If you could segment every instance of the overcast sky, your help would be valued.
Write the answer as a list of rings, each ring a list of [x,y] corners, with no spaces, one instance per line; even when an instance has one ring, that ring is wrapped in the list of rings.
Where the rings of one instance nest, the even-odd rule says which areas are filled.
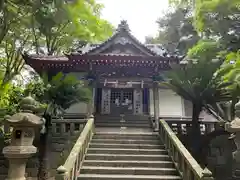
[[[114,26],[117,26],[121,20],[127,20],[128,23],[133,35],[141,41],[144,42],[145,38],[145,36],[151,35],[155,35],[157,32],[158,27],[156,23],[156,20],[163,15],[163,11],[165,11],[168,7],[168,0],[97,0],[97,2],[104,4],[105,7],[102,12],[102,17],[107,20],[111,22]]]

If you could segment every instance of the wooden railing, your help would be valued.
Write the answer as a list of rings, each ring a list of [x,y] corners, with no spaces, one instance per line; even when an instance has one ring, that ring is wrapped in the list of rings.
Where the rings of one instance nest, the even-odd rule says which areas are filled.
[[[77,180],[78,175],[84,159],[87,149],[94,133],[94,121],[93,117],[90,117],[87,122],[82,132],[71,151],[67,159],[64,164],[57,169],[57,174],[55,178],[57,180]]]
[[[177,169],[184,180],[214,180],[214,179],[211,172],[206,168],[207,169],[202,169],[195,159],[192,156],[184,146],[173,131],[165,120],[160,120],[159,123],[159,133],[160,137],[163,142],[164,143],[169,155],[172,159]]]

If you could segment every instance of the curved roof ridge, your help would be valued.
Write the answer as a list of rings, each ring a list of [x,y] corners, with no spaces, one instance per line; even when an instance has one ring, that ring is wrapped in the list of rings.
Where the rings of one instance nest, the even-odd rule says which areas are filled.
[[[146,51],[144,53],[146,54],[146,52],[151,56],[160,56],[155,52],[153,51],[141,42],[135,37],[132,35],[130,31],[131,31],[126,20],[122,20],[124,21],[121,21],[116,30],[113,34],[112,36],[102,43],[95,46],[96,47],[91,48],[87,51],[85,52],[81,52],[84,54],[93,53],[98,50],[104,47],[105,46],[118,36],[120,33],[125,32],[126,32],[128,36],[132,39],[133,43],[135,40],[136,45],[141,47],[143,48],[139,50],[145,49],[144,50]]]

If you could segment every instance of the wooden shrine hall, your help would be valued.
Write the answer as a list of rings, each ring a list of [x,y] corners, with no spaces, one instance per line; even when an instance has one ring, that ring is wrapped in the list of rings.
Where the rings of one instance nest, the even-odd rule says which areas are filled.
[[[46,72],[51,76],[59,72],[68,73],[74,73],[80,79],[82,79],[83,73],[87,74],[86,78],[94,81],[93,86],[94,112],[100,114],[113,114],[117,115],[122,114],[147,115],[151,114],[157,116],[185,116],[187,115],[184,100],[169,89],[161,88],[156,82],[160,74],[170,70],[172,64],[179,63],[179,58],[167,55],[159,45],[145,45],[140,42],[132,35],[130,30],[126,21],[122,21],[111,38],[100,44],[88,45],[74,52],[60,56],[32,55],[24,54],[23,56],[27,64],[29,65],[39,73]],[[82,111],[82,105],[78,104],[73,107],[70,111],[76,113]]]

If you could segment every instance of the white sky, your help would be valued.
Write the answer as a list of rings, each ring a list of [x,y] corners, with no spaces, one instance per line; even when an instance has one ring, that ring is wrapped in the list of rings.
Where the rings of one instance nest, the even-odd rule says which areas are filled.
[[[168,7],[168,0],[95,0],[98,2],[104,4],[105,7],[102,12],[102,17],[110,22],[115,26],[117,27],[121,20],[127,20],[128,23],[133,35],[137,38],[142,42],[144,42],[146,36],[151,35],[155,35],[157,32],[158,27],[156,23],[156,20],[163,15],[163,11],[165,11]]]

